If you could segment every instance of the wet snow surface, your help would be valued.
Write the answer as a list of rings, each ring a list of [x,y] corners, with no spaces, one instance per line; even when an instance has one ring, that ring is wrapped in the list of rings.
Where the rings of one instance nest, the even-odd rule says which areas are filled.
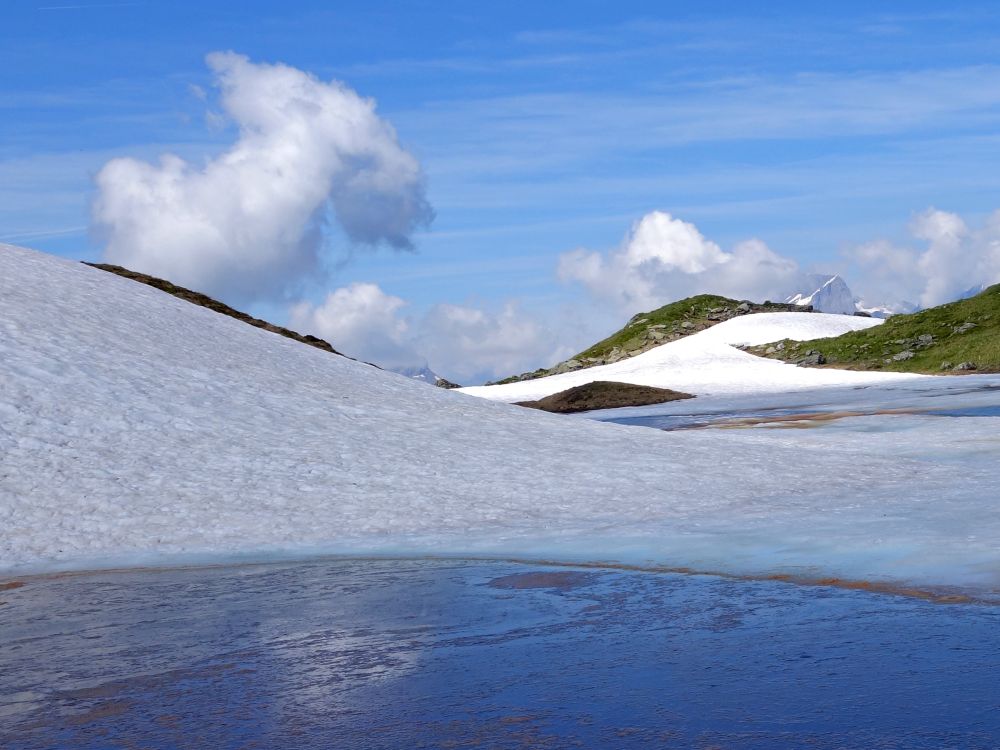
[[[456,561],[320,561],[302,564],[112,573],[28,580],[22,588],[1,593],[4,641],[0,654],[0,745],[7,750],[142,748],[153,750],[221,748],[365,748],[731,748],[740,750],[878,748],[886,750],[992,749],[1000,745],[996,677],[1000,664],[1000,612],[994,607],[938,604],[861,592],[703,577]]]
[[[593,416],[671,426],[661,420],[714,421],[765,411],[867,411],[797,430],[772,422],[741,429],[645,429],[538,412],[433,388],[281,338],[110,274],[38,253],[3,247],[0,254],[0,567],[9,573],[175,561],[262,559],[332,553],[483,555],[629,563],[759,575],[785,573],[809,579],[828,576],[967,590],[982,598],[1000,598],[1000,430],[992,409],[1000,404],[997,377],[930,378],[809,370],[750,357],[730,343],[774,340],[796,330],[805,338],[874,323],[868,319],[804,314],[746,316],[620,364],[634,366],[663,357],[659,372],[685,372],[693,384],[652,382],[700,394],[695,401]],[[967,416],[873,412],[930,408],[935,405]],[[692,367],[680,369],[679,344],[687,346]]]

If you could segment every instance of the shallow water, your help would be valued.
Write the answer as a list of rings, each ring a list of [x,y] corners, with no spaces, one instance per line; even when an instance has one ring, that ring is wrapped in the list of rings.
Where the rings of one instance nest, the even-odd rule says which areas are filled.
[[[773,421],[785,417],[794,418],[804,414],[851,417],[860,415],[886,417],[887,421],[900,414],[915,414],[946,417],[1000,417],[1000,375],[939,377],[882,388],[857,387],[739,397],[707,397],[694,400],[642,407],[589,412],[585,416],[601,421],[666,430],[686,429],[729,425],[736,421]]]
[[[330,560],[282,565],[125,572],[28,579],[23,587],[0,592],[3,649],[0,653],[0,748],[439,748],[443,747],[990,748],[1000,746],[1000,608],[944,604],[854,591],[694,576],[464,561]]]

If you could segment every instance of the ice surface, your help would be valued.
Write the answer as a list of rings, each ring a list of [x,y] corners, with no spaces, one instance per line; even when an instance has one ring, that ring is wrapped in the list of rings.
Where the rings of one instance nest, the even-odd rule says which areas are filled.
[[[337,553],[495,555],[658,564],[747,573],[789,572],[1000,589],[999,433],[997,418],[861,417],[816,430],[753,429],[664,432],[538,412],[438,389],[291,341],[114,275],[40,253],[4,246],[0,259],[0,570],[15,571]],[[792,323],[824,329],[826,316],[792,314],[793,318],[756,316],[718,327],[682,343],[707,360],[725,356],[726,364],[699,374],[719,390],[686,408],[718,408],[782,397],[754,368],[756,360],[725,345],[728,340],[780,338]],[[906,393],[962,382],[973,392],[977,377],[903,379],[807,370],[766,362],[759,365],[803,394],[829,376],[867,387],[814,392],[860,397],[890,389]],[[681,374],[679,350],[674,344],[669,365]],[[856,326],[873,324],[867,319],[836,318]]]
[[[566,389],[598,380],[608,380],[668,388],[698,395],[751,395],[827,387],[894,383],[920,376],[904,374],[805,368],[755,356],[735,348],[736,344],[763,344],[783,339],[804,340],[834,336],[882,324],[882,319],[815,313],[761,313],[734,318],[692,335],[657,347],[637,356],[611,364],[535,379],[501,385],[468,387],[460,390],[471,395],[510,402],[539,399]]]

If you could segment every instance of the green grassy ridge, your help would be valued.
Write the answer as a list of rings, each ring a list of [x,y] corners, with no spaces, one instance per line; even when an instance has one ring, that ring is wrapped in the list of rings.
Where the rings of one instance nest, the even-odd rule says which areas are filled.
[[[637,354],[661,344],[701,331],[727,319],[745,314],[768,312],[809,312],[812,308],[768,301],[761,304],[728,298],[719,295],[703,294],[686,298],[663,306],[654,310],[635,314],[623,328],[567,360],[580,362],[579,370],[605,363],[616,349],[628,356]],[[543,377],[559,372],[557,367],[543,368],[490,383],[487,385],[504,384]],[[655,340],[650,337],[653,330],[658,332]]]
[[[892,316],[883,325],[834,337],[800,342],[788,340],[745,349],[751,353],[793,363],[807,356],[807,352],[818,352],[826,361],[821,366],[838,368],[897,372],[938,373],[952,371],[960,364],[971,363],[977,372],[1000,372],[1000,284],[990,287],[975,296],[911,314]],[[784,349],[775,350],[780,343]]]
[[[714,309],[739,306],[740,301],[716,295],[702,294],[677,301],[663,306],[652,311],[639,313],[631,318],[624,327],[576,355],[572,359],[596,358],[605,357],[616,347],[624,349],[636,335],[652,325],[664,325],[671,326],[675,323],[680,324],[686,321],[690,323],[708,323],[707,316]]]

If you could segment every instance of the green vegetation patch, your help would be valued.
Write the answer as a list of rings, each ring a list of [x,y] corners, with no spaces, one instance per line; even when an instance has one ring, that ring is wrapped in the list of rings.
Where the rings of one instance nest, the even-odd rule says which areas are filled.
[[[1000,372],[1000,283],[971,298],[950,303],[912,314],[893,316],[880,326],[835,337],[799,342],[789,340],[746,348],[750,353],[807,366],[823,366],[848,369],[925,373],[958,372]]]
[[[576,355],[573,359],[604,358],[615,348],[625,351],[638,347],[643,339],[643,334],[653,326],[666,326],[668,330],[692,331],[696,328],[700,330],[718,321],[710,321],[709,316],[712,311],[728,308],[735,309],[741,304],[739,301],[715,295],[703,294],[668,304],[649,312],[640,313],[632,317],[623,328]],[[682,326],[686,322],[691,327]]]
[[[716,295],[705,294],[691,297],[633,316],[623,328],[569,359],[552,367],[512,376],[491,384],[507,384],[612,363],[638,355],[658,346],[698,332],[731,318],[746,314],[766,312],[812,312],[812,307],[768,302],[761,304],[736,300]]]

